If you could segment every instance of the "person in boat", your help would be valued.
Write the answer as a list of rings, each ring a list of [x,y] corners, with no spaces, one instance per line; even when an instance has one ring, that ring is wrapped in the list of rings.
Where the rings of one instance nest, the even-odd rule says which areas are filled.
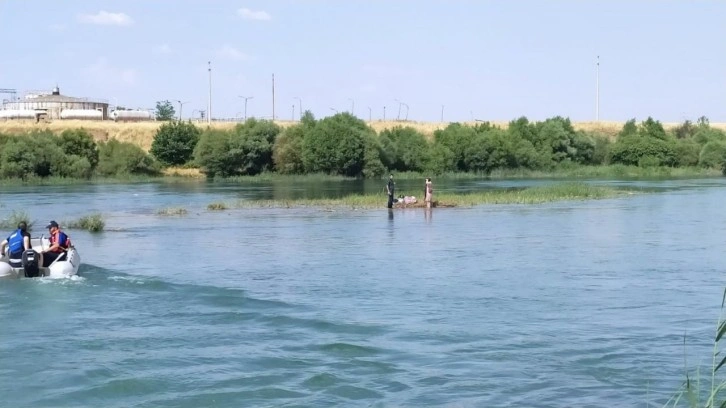
[[[47,226],[49,230],[50,236],[50,247],[42,252],[42,259],[41,259],[43,267],[48,267],[55,261],[62,256],[64,256],[71,246],[70,238],[60,229],[58,223],[55,221],[51,221]]]
[[[11,265],[20,265],[22,262],[22,257],[24,250],[31,249],[30,234],[27,230],[27,223],[23,221],[18,224],[18,229],[14,232],[6,239],[0,243],[0,253],[6,253],[6,246],[7,250],[8,259]]]

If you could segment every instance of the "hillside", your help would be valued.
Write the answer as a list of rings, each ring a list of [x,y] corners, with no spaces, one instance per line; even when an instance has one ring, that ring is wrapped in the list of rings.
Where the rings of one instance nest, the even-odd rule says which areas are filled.
[[[32,121],[0,121],[0,133],[19,134],[26,133],[36,130],[49,129],[55,133],[59,133],[67,129],[83,128],[87,130],[99,141],[105,141],[111,139],[116,139],[133,143],[146,150],[150,149],[155,134],[162,122],[117,123],[110,121],[80,121],[70,120],[36,123]],[[373,121],[368,124],[377,132],[397,126],[410,126],[431,137],[434,131],[446,127],[449,123],[430,122],[381,121]],[[574,129],[600,133],[613,138],[623,126],[623,122],[579,122],[573,123]],[[235,126],[236,122],[213,122],[210,127],[221,129],[229,129]],[[285,127],[298,123],[290,121],[276,121],[280,126]],[[726,130],[726,123],[711,124],[711,126]],[[668,123],[663,125],[667,128],[676,127],[678,123]],[[502,127],[507,127],[507,122],[491,122]],[[205,129],[208,125],[205,121],[197,125]]]

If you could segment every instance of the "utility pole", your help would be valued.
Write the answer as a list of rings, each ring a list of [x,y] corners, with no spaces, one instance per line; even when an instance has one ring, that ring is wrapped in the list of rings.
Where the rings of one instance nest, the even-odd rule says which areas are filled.
[[[444,105],[442,105],[441,110],[441,123],[445,122],[444,121]]]
[[[406,112],[405,119],[403,120],[408,121],[409,106],[405,103],[401,103],[406,107]]]
[[[387,120],[386,119],[386,106],[383,106],[383,121]]]
[[[272,75],[272,119],[274,122],[275,118],[275,87],[274,72]]]
[[[368,107],[369,113],[369,122],[373,121],[372,120],[372,110],[370,106]]]
[[[352,102],[351,109],[351,115],[355,116],[354,109],[355,107],[355,103],[354,99],[350,98],[348,99]]]
[[[246,122],[247,118],[247,102],[249,99],[253,99],[253,96],[246,97],[244,96],[238,96],[239,98],[243,98],[245,102],[244,109],[244,119]]]
[[[295,108],[295,104],[292,104],[292,112],[291,121],[294,121]]]
[[[209,86],[208,108],[207,111],[207,120],[209,124],[211,124],[212,110],[212,86],[211,65],[211,61],[208,61]]]
[[[599,68],[600,64],[599,59],[599,55],[597,56],[596,71],[596,121],[599,121]]]

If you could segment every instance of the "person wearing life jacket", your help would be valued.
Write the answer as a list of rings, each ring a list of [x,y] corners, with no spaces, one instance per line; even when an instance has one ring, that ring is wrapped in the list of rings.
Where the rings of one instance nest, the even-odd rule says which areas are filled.
[[[14,232],[6,239],[0,243],[0,253],[6,253],[6,246],[7,250],[8,259],[11,265],[20,265],[22,261],[22,255],[24,251],[31,248],[30,235],[27,231],[27,226],[26,222],[20,222],[18,225],[18,229]]]
[[[58,223],[55,221],[51,221],[47,226],[49,230],[50,236],[50,247],[42,252],[42,263],[43,267],[48,267],[57,259],[65,255],[68,250],[71,246],[71,241],[67,234],[60,230]]]

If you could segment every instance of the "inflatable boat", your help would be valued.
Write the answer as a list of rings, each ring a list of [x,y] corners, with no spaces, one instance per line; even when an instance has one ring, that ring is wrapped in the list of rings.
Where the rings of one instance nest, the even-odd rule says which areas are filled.
[[[80,257],[75,247],[72,247],[66,252],[60,256],[51,264],[47,267],[40,266],[40,252],[50,247],[50,242],[48,238],[44,237],[38,238],[31,238],[31,249],[24,251],[21,263],[11,263],[6,254],[0,255],[0,279],[5,278],[42,277],[62,278],[77,275],[80,264]]]

